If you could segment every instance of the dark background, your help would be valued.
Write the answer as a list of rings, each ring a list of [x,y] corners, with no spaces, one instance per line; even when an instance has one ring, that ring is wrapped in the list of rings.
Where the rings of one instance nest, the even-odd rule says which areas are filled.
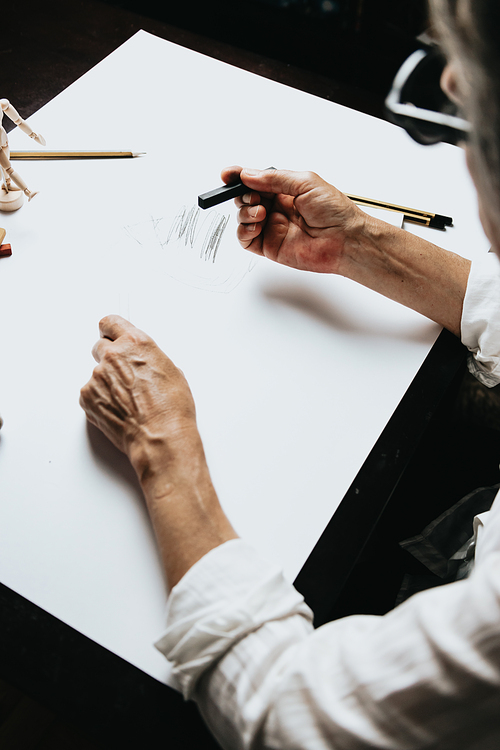
[[[374,109],[381,113],[380,104],[387,93],[399,63],[415,48],[415,37],[427,28],[427,6],[425,0],[312,0],[187,0],[181,2],[152,0],[115,0],[112,5],[133,10],[176,26],[333,79],[344,86],[361,90]]]
[[[26,0],[2,6],[2,38],[0,49],[1,96],[11,99],[22,115],[27,117],[141,28],[206,54],[212,54],[226,61],[370,114],[384,117],[383,102],[398,66],[417,45],[416,38],[428,26],[425,0],[270,0],[108,0]],[[89,117],[93,116],[89,101]]]

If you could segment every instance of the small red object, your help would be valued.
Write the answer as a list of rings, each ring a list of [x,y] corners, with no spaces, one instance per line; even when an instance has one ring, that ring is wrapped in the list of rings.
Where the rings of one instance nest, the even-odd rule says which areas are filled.
[[[12,251],[11,246],[10,244],[4,244],[0,245],[0,257],[8,257],[12,255]]]

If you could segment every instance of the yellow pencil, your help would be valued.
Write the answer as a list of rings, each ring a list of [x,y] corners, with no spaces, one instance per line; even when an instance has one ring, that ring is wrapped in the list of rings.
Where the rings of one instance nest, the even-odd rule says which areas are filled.
[[[127,158],[134,158],[145,154],[145,152],[120,151],[49,151],[35,150],[37,151],[10,151],[10,158],[14,160],[49,160],[90,159]]]

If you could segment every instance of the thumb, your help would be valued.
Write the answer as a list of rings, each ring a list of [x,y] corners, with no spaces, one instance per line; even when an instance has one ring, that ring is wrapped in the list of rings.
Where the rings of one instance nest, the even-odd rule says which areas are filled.
[[[273,169],[263,170],[257,170],[244,168],[241,172],[240,178],[244,185],[253,190],[263,193],[285,194],[295,197],[300,196],[323,183],[323,181],[319,176],[312,172],[300,172],[294,171]]]
[[[108,315],[99,322],[100,337],[109,339],[113,341],[128,331],[133,330],[137,330],[134,325],[119,315]]]

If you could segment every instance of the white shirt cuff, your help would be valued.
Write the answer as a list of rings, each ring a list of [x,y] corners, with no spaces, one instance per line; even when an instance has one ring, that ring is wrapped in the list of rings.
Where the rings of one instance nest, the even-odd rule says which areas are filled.
[[[492,251],[479,261],[473,261],[471,268],[463,308],[461,327],[461,339],[472,355],[469,359],[468,365],[471,372],[479,381],[488,387],[493,387],[500,383],[500,262],[496,255]]]
[[[173,673],[186,699],[192,696],[197,682],[201,675],[219,659],[237,642],[267,622],[286,618],[298,614],[312,622],[313,614],[300,595],[284,578],[280,570],[260,559],[255,551],[242,540],[236,538],[212,550],[193,566],[173,589],[168,602],[166,631],[155,645],[173,665]]]

